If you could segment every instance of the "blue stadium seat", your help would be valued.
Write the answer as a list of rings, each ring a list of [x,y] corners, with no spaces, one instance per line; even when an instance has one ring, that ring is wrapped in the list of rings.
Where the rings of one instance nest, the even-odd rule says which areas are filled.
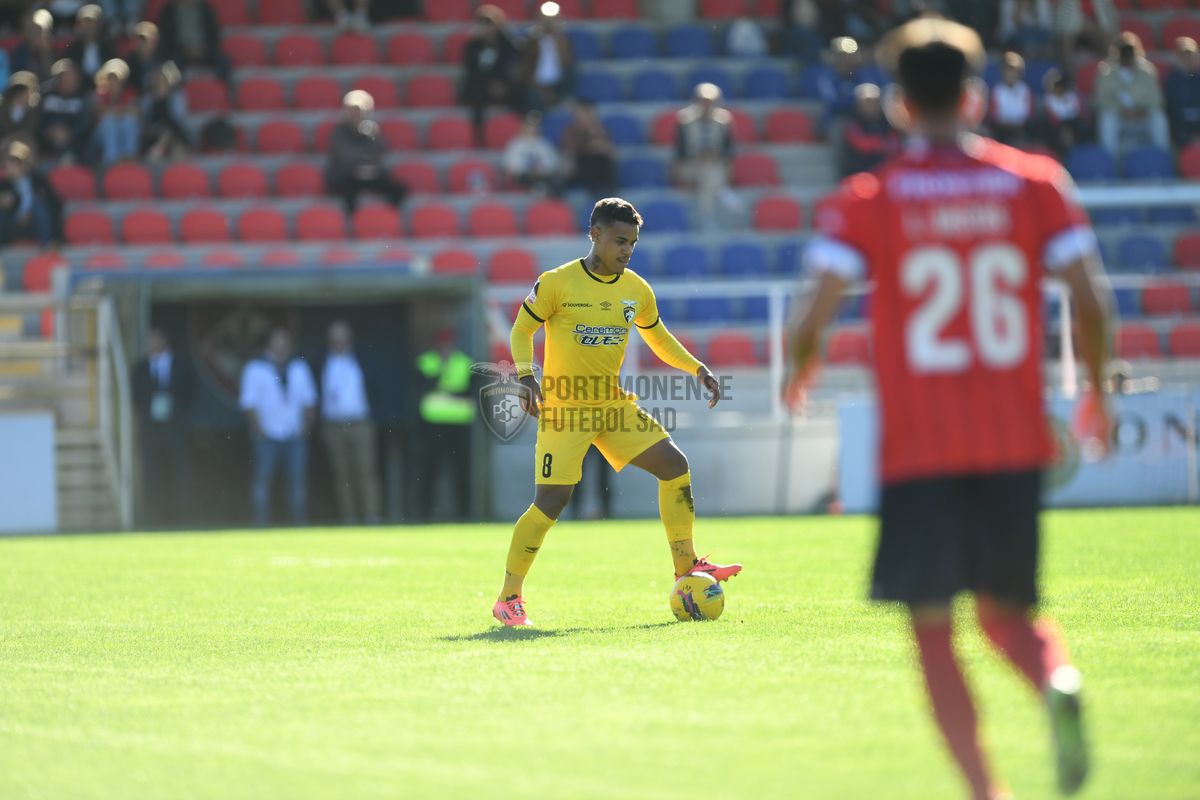
[[[798,89],[800,97],[808,99],[815,99],[819,97],[819,86],[824,76],[832,70],[829,66],[822,64],[807,65],[801,72]]]
[[[682,298],[657,298],[657,304],[660,318],[669,326],[686,320],[686,301]]]
[[[662,160],[651,157],[634,157],[620,160],[618,171],[618,182],[623,189],[635,188],[655,188],[664,187],[668,185],[666,164]]]
[[[771,65],[766,65],[749,70],[743,78],[741,96],[747,99],[782,99],[791,96],[791,78],[785,70]]]
[[[754,296],[742,298],[739,318],[748,322],[764,322],[768,319],[769,311],[769,300],[765,295]]]
[[[1133,235],[1122,240],[1118,246],[1117,263],[1120,269],[1144,272],[1152,272],[1166,269],[1170,263],[1167,248],[1159,239],[1145,235]]]
[[[634,116],[622,113],[610,113],[602,116],[602,122],[614,144],[618,146],[639,145],[644,143],[645,137],[640,120]]]
[[[697,24],[683,24],[670,29],[667,33],[665,39],[665,48],[667,56],[677,58],[708,58],[714,56],[712,37],[707,27]]]
[[[567,37],[571,44],[574,57],[579,60],[591,60],[603,58],[603,47],[599,36],[594,32],[586,28],[573,27],[566,31]]]
[[[1197,220],[1196,208],[1189,206],[1151,206],[1148,210],[1148,219],[1149,223],[1168,224],[1194,224]]]
[[[685,317],[690,322],[728,322],[734,320],[733,303],[729,298],[716,296],[688,298],[685,304]]]
[[[657,40],[653,31],[641,25],[625,25],[613,31],[610,41],[613,59],[641,59],[654,58],[658,53]]]
[[[1001,65],[999,60],[995,58],[988,58],[981,76],[985,83],[991,88],[1001,82]]]
[[[713,83],[719,87],[727,99],[735,96],[733,76],[727,71],[718,67],[702,66],[689,71],[687,78],[687,83],[689,90],[702,83]]]
[[[652,68],[640,72],[634,75],[633,82],[633,99],[640,102],[673,101],[680,99],[681,95],[678,80],[675,74],[665,70]]]
[[[720,272],[723,276],[736,277],[753,277],[766,276],[768,272],[767,256],[765,250],[761,245],[751,242],[740,242],[728,244],[722,247],[720,253]]]
[[[1136,224],[1142,222],[1142,210],[1136,207],[1113,206],[1115,207],[1103,207],[1089,210],[1089,215],[1094,225],[1115,225]]]
[[[801,256],[803,245],[795,242],[787,242],[779,247],[777,254],[776,271],[783,276],[788,277],[799,275],[801,270]]]
[[[1130,151],[1124,155],[1123,170],[1125,177],[1132,179],[1162,179],[1175,177],[1174,159],[1170,153],[1154,147],[1141,147]]]
[[[616,74],[603,70],[599,70],[592,68],[580,74],[577,79],[575,90],[577,96],[599,103],[607,103],[618,102],[624,98],[620,79]]]
[[[1046,74],[1052,69],[1057,68],[1055,62],[1046,60],[1035,59],[1026,62],[1026,67],[1025,82],[1029,85],[1032,92],[1036,95],[1041,95],[1044,90],[1044,82]]]
[[[570,123],[571,117],[570,112],[561,109],[547,112],[543,117],[542,122],[542,133],[549,141],[557,146],[561,141],[563,133]]]
[[[645,221],[645,228],[651,232],[686,231],[691,229],[686,208],[682,203],[672,200],[657,200],[637,206]]]
[[[1116,176],[1116,170],[1114,161],[1107,151],[1097,145],[1085,145],[1074,148],[1067,154],[1066,163],[1067,169],[1076,181],[1083,182],[1113,180]]]
[[[637,244],[634,254],[629,265],[639,274],[645,276],[655,276],[663,273],[659,265],[659,250],[642,244]],[[586,221],[582,229],[587,230]],[[590,215],[591,208],[589,206],[588,211]]]
[[[1113,293],[1117,310],[1121,318],[1127,319],[1140,316],[1140,291],[1133,287],[1113,288]]]
[[[709,254],[707,249],[703,246],[690,244],[680,244],[668,248],[664,255],[662,274],[669,277],[681,279],[696,278],[703,278],[710,275]]]

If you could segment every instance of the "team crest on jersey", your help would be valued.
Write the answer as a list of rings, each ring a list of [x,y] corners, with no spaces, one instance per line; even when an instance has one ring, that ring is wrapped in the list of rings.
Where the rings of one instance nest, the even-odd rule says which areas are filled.
[[[632,323],[632,322],[636,315],[636,301],[632,300],[622,300],[622,312],[626,323]]]

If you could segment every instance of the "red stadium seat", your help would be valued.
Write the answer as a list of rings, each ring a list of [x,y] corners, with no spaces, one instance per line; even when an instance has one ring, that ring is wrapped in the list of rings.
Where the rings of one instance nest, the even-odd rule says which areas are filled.
[[[253,34],[234,34],[223,37],[222,50],[227,54],[235,68],[260,67],[268,64],[268,57],[267,48],[264,40]]]
[[[733,126],[734,130],[733,135],[734,140],[741,143],[751,143],[757,141],[758,137],[756,121],[749,113],[738,109],[728,109],[733,119]]]
[[[1185,284],[1172,282],[1152,284],[1143,288],[1141,304],[1143,312],[1149,315],[1163,315],[1186,314],[1192,311],[1191,289]]]
[[[56,269],[69,267],[68,262],[60,255],[56,253],[44,253],[32,257],[24,263],[22,270],[22,287],[27,292],[45,292],[51,290],[53,273]]]
[[[275,62],[277,66],[323,66],[326,62],[324,51],[321,41],[315,36],[302,33],[294,33],[282,36],[276,42],[274,50]]]
[[[206,197],[210,194],[209,185],[209,175],[205,170],[193,164],[187,163],[178,163],[168,167],[162,172],[160,180],[160,189],[163,197],[169,199],[185,199],[201,197]]]
[[[758,364],[759,360],[755,344],[751,337],[743,333],[735,332],[722,332],[714,335],[709,341],[707,353],[707,363],[723,367],[750,366]]]
[[[473,34],[471,30],[459,30],[450,34],[443,39],[441,51],[441,63],[461,65],[466,44]]]
[[[431,22],[464,22],[472,19],[473,5],[472,0],[436,0],[438,1],[425,3],[425,19]]]
[[[143,265],[148,269],[179,269],[186,266],[186,258],[177,250],[162,250],[148,254],[143,260]]]
[[[204,76],[191,76],[185,83],[184,88],[189,112],[194,113],[221,112],[229,109],[229,99],[226,85],[216,78]]]
[[[315,241],[338,240],[345,238],[345,219],[341,209],[331,205],[321,205],[303,209],[296,215],[296,228],[297,238],[302,241]]]
[[[479,262],[477,256],[470,250],[454,248],[440,251],[434,255],[432,262],[433,272],[438,273],[474,273],[478,270]]]
[[[591,4],[592,18],[597,19],[637,19],[640,15],[638,4],[638,0],[602,0],[598,2],[594,0]]]
[[[353,219],[353,236],[358,239],[371,240],[400,238],[402,234],[400,217],[395,208],[388,206],[369,206],[356,209]]]
[[[148,199],[154,197],[153,175],[146,167],[138,163],[119,163],[108,168],[102,179],[103,193],[108,199],[122,200]]]
[[[376,109],[391,109],[400,105],[399,98],[395,82],[390,78],[379,76],[363,76],[354,81],[352,88],[365,91],[372,96]]]
[[[556,0],[560,8],[559,18],[566,20],[583,20],[586,16],[583,0]],[[535,8],[541,5],[539,1],[535,0],[534,4]]]
[[[328,151],[333,131],[340,121],[336,118],[324,120],[318,124],[314,131],[313,137],[314,149],[318,152],[324,153]]]
[[[331,109],[338,108],[342,105],[343,94],[339,82],[331,78],[320,76],[311,76],[300,80],[294,85],[293,107],[299,109]]]
[[[761,198],[754,206],[754,228],[761,231],[795,231],[801,228],[802,207],[799,202],[787,196],[775,196]]]
[[[1126,15],[1122,15],[1119,20],[1119,27],[1121,32],[1128,32],[1136,34],[1140,39],[1147,52],[1156,49],[1157,43],[1154,30],[1151,24],[1143,19]]]
[[[645,361],[645,368],[657,370],[673,370],[674,368],[668,365],[660,359],[652,352],[647,348],[642,352],[646,352]],[[694,338],[676,331],[672,331],[675,337],[688,352],[694,355],[700,352],[698,344]]]
[[[258,152],[266,154],[293,153],[300,153],[306,150],[304,130],[294,122],[275,120],[263,124],[258,128],[256,140]]]
[[[1175,240],[1173,251],[1173,262],[1176,267],[1186,270],[1200,270],[1200,233],[1185,233]]]
[[[490,237],[515,236],[519,232],[515,213],[510,205],[497,202],[486,202],[476,206],[469,212],[467,224],[467,235],[478,237]]]
[[[410,227],[411,235],[415,238],[446,238],[460,235],[458,215],[455,209],[448,205],[433,203],[416,208],[410,215]]]
[[[93,200],[96,196],[96,185],[94,172],[90,169],[77,165],[56,166],[50,173],[48,177],[50,184],[64,201]]]
[[[238,107],[243,110],[264,111],[285,109],[287,105],[286,93],[283,84],[275,78],[267,77],[254,77],[242,80],[238,86]]]
[[[1179,157],[1179,170],[1182,177],[1193,179],[1200,179],[1200,142],[1194,142],[1181,149]]]
[[[407,162],[396,165],[392,170],[392,175],[405,184],[412,193],[436,194],[440,191],[439,179],[437,169],[432,164],[425,162]]]
[[[201,256],[200,263],[202,267],[211,268],[231,268],[243,266],[244,259],[241,253],[235,250],[231,250],[218,249],[204,252]]]
[[[324,190],[324,179],[320,168],[312,164],[300,162],[285,165],[278,170],[275,175],[275,190],[278,195],[284,197],[298,197],[322,194]]]
[[[124,218],[121,225],[122,239],[126,244],[160,244],[172,242],[171,224],[169,218],[163,213],[153,209],[140,209],[131,212]]]
[[[407,101],[410,106],[417,107],[446,107],[455,105],[456,97],[456,89],[453,81],[448,76],[434,74],[417,75],[409,81],[406,88]]]
[[[868,333],[864,329],[856,328],[843,328],[835,331],[829,338],[826,349],[826,361],[832,365],[866,365],[870,363],[870,341]]]
[[[220,243],[229,241],[229,226],[227,217],[223,212],[215,209],[206,209],[202,208],[187,211],[180,220],[180,239],[186,243]]]
[[[493,189],[497,184],[496,170],[490,162],[479,159],[465,159],[451,165],[448,173],[449,191],[456,193],[485,192]]]
[[[395,65],[406,65],[434,63],[436,59],[433,40],[426,34],[419,32],[404,32],[395,34],[389,38],[386,47],[386,62]]]
[[[732,175],[734,186],[779,186],[781,182],[778,166],[774,158],[765,154],[748,153],[735,156],[732,166]]]
[[[1200,322],[1190,321],[1177,323],[1169,333],[1168,340],[1169,350],[1171,354],[1177,357],[1200,358]]]
[[[322,252],[319,257],[319,263],[326,266],[338,266],[350,264],[360,264],[366,260],[363,254],[355,249],[347,247],[335,247]]]
[[[570,206],[563,201],[555,200],[542,200],[530,204],[525,213],[525,228],[528,233],[535,236],[552,235],[573,235],[578,233],[575,216]]]
[[[434,119],[429,125],[427,133],[427,139],[429,150],[446,150],[469,149],[473,146],[473,135],[470,123],[465,119],[459,116],[447,116]]]
[[[267,177],[264,171],[256,165],[251,163],[235,163],[228,165],[221,170],[218,176],[218,192],[222,197],[231,198],[253,198],[264,197],[269,194]]]
[[[287,221],[283,214],[274,208],[262,207],[247,210],[240,215],[237,221],[237,230],[238,238],[245,242],[270,242],[283,241],[288,238]]]
[[[493,282],[502,283],[506,282],[515,283],[531,283],[537,276],[537,261],[533,253],[527,250],[518,248],[507,248],[494,251],[489,258],[488,267],[488,277]]]
[[[114,243],[113,227],[111,219],[104,213],[96,211],[77,211],[67,215],[64,232],[67,242],[74,245],[107,244]]]
[[[720,19],[733,19],[748,15],[745,0],[699,0],[699,14],[701,18]]]
[[[530,18],[529,0],[489,0],[492,4],[496,6],[505,13],[509,20],[516,21],[524,21]]]
[[[1121,325],[1117,332],[1116,339],[1116,355],[1121,358],[1153,358],[1161,356],[1161,350],[1159,337],[1155,330],[1147,325],[1135,323],[1127,323]]]
[[[100,251],[88,255],[83,263],[84,269],[105,271],[126,269],[129,264],[122,252],[114,251]]]
[[[335,65],[366,65],[378,63],[379,59],[378,47],[374,38],[368,35],[350,32],[346,32],[338,35],[332,42],[330,53],[330,62]]]
[[[766,140],[770,142],[809,142],[813,140],[812,120],[805,112],[794,109],[776,109],[769,114],[766,121]]]
[[[213,0],[212,4],[220,25],[223,28],[247,25],[251,21],[247,12],[247,4],[242,0]]]
[[[503,149],[511,139],[515,138],[521,130],[522,120],[518,115],[511,113],[503,113],[490,116],[485,123],[484,137],[485,147],[492,149]]]
[[[308,23],[308,17],[302,0],[258,0],[258,22],[264,25],[301,25]]]
[[[300,254],[294,250],[286,248],[277,248],[264,252],[259,259],[261,265],[271,267],[292,267],[301,265],[302,261]]]
[[[1092,58],[1081,64],[1076,73],[1075,80],[1077,89],[1082,98],[1091,98],[1101,62],[1099,59]]]
[[[674,145],[678,123],[677,118],[677,112],[671,111],[663,111],[655,117],[651,125],[651,138],[653,143],[661,145]]]
[[[770,19],[779,19],[781,12],[782,0],[757,0],[754,4],[753,14],[758,17]]]
[[[384,121],[380,125],[382,134],[390,150],[413,150],[420,148],[420,140],[416,127],[406,119],[392,119]]]
[[[1188,37],[1200,40],[1200,19],[1195,16],[1193,11],[1193,16],[1179,16],[1171,18],[1164,23],[1162,30],[1163,47],[1173,48],[1177,38]]]

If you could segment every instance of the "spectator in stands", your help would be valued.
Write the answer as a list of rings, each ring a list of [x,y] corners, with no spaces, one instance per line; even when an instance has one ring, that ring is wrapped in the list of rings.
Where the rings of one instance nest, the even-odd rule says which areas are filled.
[[[1000,142],[1017,146],[1025,144],[1033,118],[1034,107],[1033,94],[1028,84],[1024,81],[1025,69],[1024,59],[1018,54],[1010,51],[1003,55],[1000,82],[992,89],[988,123],[992,136]]]
[[[477,146],[484,146],[484,120],[487,107],[494,105],[510,108],[515,107],[519,96],[516,76],[520,63],[520,51],[506,28],[506,17],[500,9],[491,5],[482,5],[475,11],[475,32],[464,48],[463,55],[464,74],[460,90],[460,99],[471,111]]]
[[[152,79],[165,62],[160,53],[160,39],[157,25],[152,22],[144,21],[137,24],[134,29],[134,47],[126,58],[130,71],[130,84],[139,94],[145,94],[151,90]]]
[[[693,103],[678,113],[675,149],[674,175],[676,182],[695,193],[701,220],[706,227],[716,225],[716,209],[718,201],[728,197],[730,167],[733,155],[733,119],[730,113],[719,106],[722,96],[721,88],[711,83],[702,83],[695,87]]]
[[[1118,19],[1113,0],[1056,0],[1054,28],[1060,47],[1059,59],[1060,63],[1071,63],[1074,50],[1079,45],[1094,53],[1101,54],[1107,53],[1118,30]]]
[[[872,170],[899,148],[899,136],[889,123],[882,109],[881,92],[877,84],[860,84],[855,90],[856,103],[854,112],[846,127],[841,150],[841,171],[843,176]]]
[[[133,404],[138,420],[138,434],[142,480],[139,524],[144,527],[183,526],[189,522],[189,499],[192,493],[189,424],[195,386],[193,371],[185,360],[176,356],[166,335],[158,328],[151,328],[146,334],[146,356],[133,366],[131,377]]]
[[[780,5],[783,48],[785,54],[797,56],[804,64],[812,64],[818,61],[825,42],[820,33],[821,15],[821,4],[816,0],[784,0]]]
[[[1098,136],[1102,146],[1115,156],[1120,153],[1122,140],[1134,138],[1143,139],[1164,150],[1169,147],[1169,129],[1164,107],[1164,100],[1156,69],[1145,57],[1139,37],[1131,32],[1123,32],[1113,57],[1101,64],[1095,86],[1095,104],[1097,111]]]
[[[835,37],[847,36],[860,41],[874,41],[891,26],[891,21],[887,14],[880,9],[877,0],[817,0],[820,7],[820,23],[823,42]]]
[[[1001,45],[1016,51],[1041,55],[1047,55],[1053,40],[1053,20],[1050,0],[1001,0],[998,33]]]
[[[568,180],[572,185],[581,186],[593,197],[607,197],[616,194],[616,149],[606,129],[597,115],[594,104],[586,99],[581,99],[577,103],[571,119],[562,136],[561,148],[566,167]]]
[[[1200,139],[1200,53],[1195,40],[1190,37],[1179,37],[1175,42],[1176,63],[1167,76],[1165,92],[1167,109],[1170,119],[1172,137],[1177,145],[1181,147]]]
[[[142,17],[144,3],[143,0],[98,0],[103,8],[104,16],[109,22],[110,32],[115,36],[122,36],[133,31],[137,23]]]
[[[818,94],[823,104],[823,111],[819,124],[820,132],[836,140],[837,128],[854,110],[854,88],[860,81],[857,73],[862,65],[862,55],[857,41],[851,37],[839,36],[831,41],[829,54],[830,64],[823,71],[817,83]]]
[[[65,51],[65,57],[75,61],[86,80],[91,81],[102,66],[116,56],[115,49],[105,30],[103,22],[103,12],[100,6],[95,4],[88,4],[79,9],[75,22],[74,37]]]
[[[37,77],[29,72],[21,71],[11,74],[3,95],[0,99],[0,148],[14,141],[20,141],[31,147],[36,143],[40,117],[40,100],[39,83]]]
[[[23,39],[11,50],[9,66],[10,75],[23,71],[33,73],[39,81],[49,80],[53,64],[56,60],[53,42],[53,16],[46,9],[37,9],[25,21]]]
[[[381,492],[378,470],[377,451],[378,432],[372,416],[372,379],[368,369],[355,351],[352,331],[345,321],[336,321],[329,328],[327,336],[328,353],[321,370],[320,397],[322,427],[321,432],[329,457],[338,509],[344,523],[378,524],[382,519]]]
[[[1089,138],[1089,122],[1086,108],[1079,94],[1066,76],[1057,69],[1050,69],[1044,79],[1045,88],[1041,126],[1043,143],[1055,151],[1061,159],[1073,146]]]
[[[743,17],[732,21],[726,31],[725,36],[725,51],[729,56],[744,58],[767,58],[770,54],[770,47],[766,34],[760,26],[757,21]]]
[[[241,375],[240,407],[246,413],[253,447],[254,462],[251,492],[255,523],[263,527],[269,522],[270,488],[277,467],[282,460],[287,470],[289,511],[293,524],[303,525],[307,518],[307,481],[308,437],[314,420],[317,395],[311,371],[302,359],[293,357],[291,335],[281,328],[271,332],[265,353],[247,363]]]
[[[557,5],[549,6],[543,5],[536,25],[527,32],[522,54],[522,80],[528,88],[527,106],[532,109],[543,110],[550,108],[570,96],[574,80],[574,55],[572,46],[564,31]]]
[[[353,30],[360,33],[366,33],[370,27],[370,0],[323,0],[325,7],[339,30]]]
[[[77,65],[73,60],[63,58],[56,62],[52,70],[53,77],[40,104],[41,109],[38,135],[40,162],[45,163],[65,162],[70,163],[86,163],[88,159],[87,147],[92,125],[92,111],[89,93],[85,90],[83,81]]]
[[[356,89],[346,94],[343,101],[342,120],[332,131],[326,173],[327,191],[341,197],[348,214],[353,214],[357,208],[359,194],[366,190],[382,194],[392,204],[398,206],[403,203],[408,191],[406,186],[398,181],[388,172],[385,162],[386,146],[381,135],[379,125],[370,117],[374,108],[374,98],[366,91]]]
[[[160,58],[174,62],[184,74],[192,67],[210,68],[226,85],[231,83],[231,62],[221,49],[221,36],[219,20],[213,7],[207,0],[171,0],[162,10],[158,22],[158,32],[160,37],[159,54]]]
[[[561,191],[563,178],[560,158],[553,145],[541,134],[541,114],[531,111],[524,119],[519,134],[506,145],[503,157],[503,164],[507,178],[514,184],[531,189],[539,195],[558,195]]]
[[[20,239],[33,238],[43,247],[57,245],[62,239],[62,201],[47,180],[35,171],[32,150],[24,142],[14,141],[7,146],[0,181],[0,245],[8,245]]]
[[[180,72],[173,62],[165,62],[151,77],[149,92],[141,99],[142,111],[141,118],[142,136],[141,151],[147,159],[154,162],[171,159],[185,154],[190,147],[190,136],[185,124],[186,102],[181,89],[182,79]]]
[[[97,119],[95,127],[95,140],[100,152],[100,160],[105,165],[138,157],[140,141],[140,126],[136,94],[128,84],[129,70],[127,64],[121,59],[112,59],[104,64],[96,74],[95,81],[94,105]]]

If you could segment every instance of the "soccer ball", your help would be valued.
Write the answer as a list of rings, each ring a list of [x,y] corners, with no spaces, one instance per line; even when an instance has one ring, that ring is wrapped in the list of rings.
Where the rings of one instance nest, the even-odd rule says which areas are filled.
[[[720,584],[711,576],[703,573],[684,575],[675,583],[670,596],[671,610],[680,621],[697,620],[716,620],[724,610],[725,596]]]

